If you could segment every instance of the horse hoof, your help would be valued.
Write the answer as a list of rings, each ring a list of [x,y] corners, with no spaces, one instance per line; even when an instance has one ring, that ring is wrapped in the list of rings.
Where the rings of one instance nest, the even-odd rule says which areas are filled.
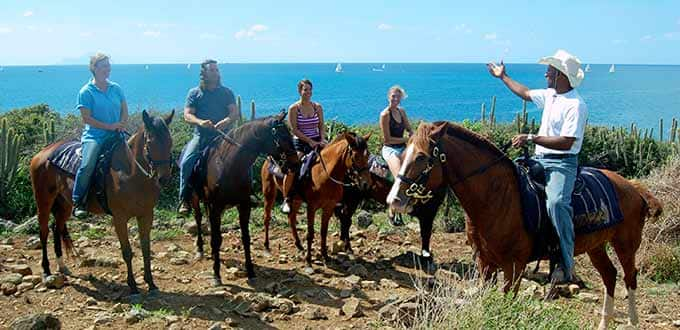
[[[222,281],[220,280],[222,279],[216,278],[214,280],[213,278],[212,284],[214,287],[218,287],[223,285]]]
[[[298,250],[298,251],[302,251],[304,250],[303,246],[299,243],[298,244],[297,242],[296,247]]]
[[[59,272],[66,276],[72,276],[72,274],[70,270],[66,267],[64,267],[60,269]]]
[[[130,294],[128,297],[128,302],[129,300],[130,304],[137,304],[141,303],[142,299],[142,297],[140,293],[133,293],[135,294]]]

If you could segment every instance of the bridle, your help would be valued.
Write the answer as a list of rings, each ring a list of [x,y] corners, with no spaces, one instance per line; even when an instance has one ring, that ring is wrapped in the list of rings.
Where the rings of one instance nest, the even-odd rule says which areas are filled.
[[[430,146],[431,148],[430,155],[426,155],[427,159],[427,166],[414,180],[400,174],[397,177],[402,181],[409,186],[404,193],[408,197],[417,203],[425,204],[434,197],[434,191],[427,188],[426,184],[433,168],[438,165],[441,166],[447,162],[447,157],[442,148],[439,141],[430,140]],[[449,185],[454,186],[472,177],[483,173],[503,160],[508,158],[507,153],[507,149],[511,146],[511,142],[507,142],[501,149],[503,154],[493,160],[489,163],[482,166],[459,178]],[[437,192],[443,188],[436,188]]]
[[[157,173],[157,168],[161,166],[173,163],[171,156],[166,159],[154,159],[151,155],[149,147],[149,139],[147,135],[149,131],[144,130],[142,138],[144,139],[144,147],[143,145],[144,153],[144,158],[149,165],[148,171],[142,164],[141,165],[135,156],[134,161],[139,169],[146,177],[151,178],[156,177]],[[131,136],[130,132],[125,131],[121,132],[126,135]]]
[[[285,172],[288,167],[287,160],[289,156],[298,156],[293,148],[291,148],[287,151],[282,148],[281,137],[277,134],[278,130],[282,127],[286,127],[283,122],[276,122],[271,129],[272,139],[274,144],[275,150],[279,150],[277,155],[272,155],[270,154],[268,158],[275,163],[280,168]],[[273,157],[277,156],[278,158]]]
[[[355,153],[350,144],[347,148],[344,153],[350,152],[350,158],[352,161],[352,165],[348,167],[345,174],[346,180],[344,180],[349,182],[344,182],[333,178],[329,171],[328,171],[324,161],[317,149],[315,147],[314,151],[321,163],[322,167],[328,176],[331,181],[344,187],[354,187],[359,186],[360,180],[360,174],[365,171],[369,171],[369,166],[357,167],[352,155],[356,154]]]

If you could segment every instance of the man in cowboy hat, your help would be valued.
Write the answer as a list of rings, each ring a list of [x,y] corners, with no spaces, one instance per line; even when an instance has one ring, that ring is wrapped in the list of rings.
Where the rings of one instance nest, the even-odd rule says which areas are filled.
[[[512,145],[518,147],[532,142],[536,145],[534,158],[544,166],[546,174],[547,211],[559,237],[562,261],[553,274],[552,283],[563,283],[572,280],[574,246],[573,211],[571,205],[571,197],[575,182],[578,163],[578,156],[583,140],[587,117],[587,106],[576,90],[584,78],[584,73],[579,59],[563,50],[558,50],[554,55],[542,58],[538,63],[547,65],[545,76],[549,88],[531,90],[510,78],[506,73],[504,64],[489,63],[487,67],[492,76],[499,78],[515,94],[525,100],[533,102],[537,107],[543,110],[541,124],[538,134],[519,134],[512,138]]]

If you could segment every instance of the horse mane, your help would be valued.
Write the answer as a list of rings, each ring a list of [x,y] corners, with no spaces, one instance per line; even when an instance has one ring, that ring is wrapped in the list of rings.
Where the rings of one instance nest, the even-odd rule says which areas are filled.
[[[253,137],[257,138],[256,129],[257,128],[263,125],[267,125],[274,116],[268,116],[270,117],[259,118],[246,122],[242,125],[231,130],[227,135],[231,138],[237,141],[241,142],[249,140]]]
[[[338,142],[336,141],[345,140],[346,135],[352,136],[355,140],[357,149],[362,150],[367,149],[368,147],[367,141],[360,135],[353,132],[348,131],[344,131],[336,135],[336,137],[328,144],[332,144]]]
[[[410,139],[417,151],[421,152],[429,156],[430,154],[430,141],[431,143],[430,133],[437,127],[443,124],[446,125],[442,128],[447,135],[458,138],[475,146],[477,146],[489,152],[496,157],[501,157],[505,156],[508,160],[507,155],[503,152],[494,144],[485,137],[462,126],[450,122],[438,121],[431,124],[425,123],[420,124],[415,134]]]

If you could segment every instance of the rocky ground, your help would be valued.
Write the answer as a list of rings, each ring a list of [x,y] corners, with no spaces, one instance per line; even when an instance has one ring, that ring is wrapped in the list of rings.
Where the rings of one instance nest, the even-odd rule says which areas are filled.
[[[223,227],[224,240],[221,252],[223,287],[211,287],[212,259],[194,260],[194,238],[186,232],[196,229],[172,221],[154,229],[156,239],[152,242],[154,280],[162,292],[153,297],[147,297],[143,280],[141,254],[135,242],[134,270],[143,293],[140,301],[129,301],[125,273],[117,239],[105,221],[93,225],[74,222],[69,223],[80,258],[67,260],[72,276],[55,275],[42,282],[41,276],[39,241],[29,236],[15,236],[0,240],[0,328],[8,328],[15,322],[60,322],[65,329],[123,328],[147,329],[214,329],[234,327],[252,329],[359,329],[388,327],[396,316],[412,314],[417,287],[444,278],[457,282],[471,270],[471,248],[466,245],[464,234],[434,233],[432,251],[441,269],[425,272],[414,267],[413,256],[419,249],[420,241],[417,223],[412,219],[406,227],[396,229],[375,223],[363,229],[354,226],[352,236],[354,256],[339,252],[339,246],[332,245],[332,260],[324,263],[318,255],[312,268],[306,267],[301,253],[295,250],[288,227],[280,222],[272,229],[270,254],[263,249],[263,232],[254,224],[251,229],[257,278],[251,282],[245,278],[240,233],[233,225]],[[680,328],[680,290],[678,284],[658,284],[641,277],[639,283],[638,306],[640,314],[640,329],[665,329]],[[577,271],[586,283],[586,288],[564,288],[561,297],[546,303],[565,305],[580,311],[585,327],[594,327],[599,319],[603,289],[598,275],[585,256],[577,257]],[[523,281],[520,297],[544,295],[545,270]],[[626,323],[625,291],[619,274],[615,307],[615,327]],[[51,243],[49,252],[53,273],[57,269]],[[339,237],[332,228],[329,244],[337,242]],[[49,313],[36,321],[38,313]],[[319,249],[318,231],[314,246]],[[305,231],[303,223],[300,227],[301,238]],[[363,218],[363,226],[371,223]],[[209,243],[205,254],[209,257]]]

